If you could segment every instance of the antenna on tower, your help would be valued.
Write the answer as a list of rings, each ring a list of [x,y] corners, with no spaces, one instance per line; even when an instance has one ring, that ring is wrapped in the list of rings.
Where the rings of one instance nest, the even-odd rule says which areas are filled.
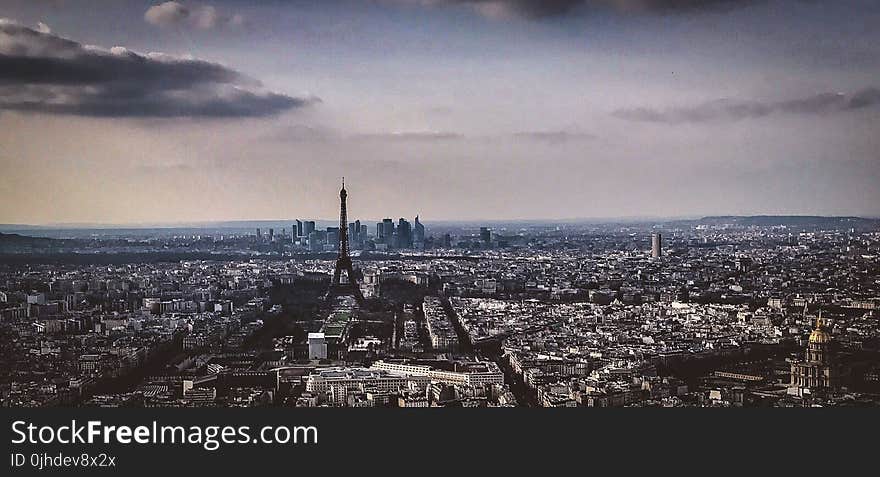
[[[347,193],[344,188],[344,177],[342,177],[342,188],[340,192],[340,206],[339,237],[339,250],[333,276],[331,283],[331,289],[338,291],[344,290],[344,291],[354,295],[358,302],[363,302],[363,296],[358,285],[349,253],[349,244],[347,214],[347,209],[346,205]],[[341,275],[342,271],[346,273],[348,279],[346,284],[341,282]]]

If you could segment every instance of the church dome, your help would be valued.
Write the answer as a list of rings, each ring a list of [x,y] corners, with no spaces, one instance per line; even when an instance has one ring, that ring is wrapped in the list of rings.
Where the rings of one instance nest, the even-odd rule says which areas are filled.
[[[821,328],[815,328],[811,333],[809,337],[809,342],[813,344],[826,344],[831,342],[831,335]]]
[[[816,321],[816,324],[814,329],[811,333],[809,337],[809,343],[814,344],[826,344],[831,342],[831,335],[826,330],[824,321],[821,316],[821,311],[820,314]]]

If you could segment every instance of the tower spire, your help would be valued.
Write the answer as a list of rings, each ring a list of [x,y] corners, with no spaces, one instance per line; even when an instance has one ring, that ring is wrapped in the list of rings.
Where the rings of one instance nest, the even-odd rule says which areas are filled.
[[[364,300],[356,280],[351,259],[349,253],[349,245],[347,215],[347,193],[344,186],[344,177],[342,177],[342,188],[340,191],[340,211],[339,234],[339,250],[334,272],[331,288],[339,290],[345,289],[354,295],[359,302]],[[340,280],[342,271],[345,271],[348,279],[344,285]]]

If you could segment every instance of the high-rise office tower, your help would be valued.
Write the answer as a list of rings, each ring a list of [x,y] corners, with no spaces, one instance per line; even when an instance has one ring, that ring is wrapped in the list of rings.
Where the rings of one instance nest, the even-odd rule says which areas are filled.
[[[487,227],[481,227],[480,230],[480,238],[483,243],[488,244],[490,243],[491,239],[491,232],[489,228]]]
[[[359,248],[360,239],[359,228],[358,223],[352,222],[348,224],[348,236],[350,244],[352,248]]]
[[[345,227],[326,227],[326,243],[329,245],[337,246],[345,230]]]
[[[272,242],[274,241],[274,230],[273,228],[269,228],[269,232],[268,237],[269,241]]]
[[[403,218],[399,218],[397,229],[398,241],[398,248],[411,248],[413,242],[412,233],[412,229],[411,225],[407,220]]]
[[[305,221],[303,224],[303,236],[309,237],[313,231],[314,233],[315,231],[315,222],[313,221]]]
[[[388,218],[383,219],[382,226],[382,237],[384,240],[384,242],[390,244],[395,231],[395,227],[392,219]]]
[[[309,234],[309,250],[313,252],[320,252],[324,245],[324,236],[328,235],[323,232],[315,231]]]
[[[261,241],[262,237],[261,233],[261,229],[260,228],[256,228],[256,236],[258,241]]]
[[[651,236],[652,250],[651,254],[653,258],[658,258],[662,256],[662,237],[661,233],[653,233]]]
[[[296,221],[295,230],[294,236],[298,237],[302,237],[303,235],[303,222],[297,219]]]
[[[419,216],[417,215],[414,220],[413,231],[413,242],[416,247],[420,249],[423,245],[425,240],[425,228],[423,224],[419,220]]]

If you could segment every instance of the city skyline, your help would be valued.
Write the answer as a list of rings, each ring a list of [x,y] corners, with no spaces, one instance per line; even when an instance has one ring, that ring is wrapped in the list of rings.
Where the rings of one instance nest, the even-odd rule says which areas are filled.
[[[422,221],[426,224],[475,226],[484,225],[509,225],[526,224],[547,225],[586,224],[628,224],[665,223],[683,221],[696,221],[700,219],[724,217],[739,218],[757,217],[800,218],[822,218],[831,219],[852,218],[870,220],[880,219],[876,216],[809,215],[805,214],[765,214],[743,215],[711,214],[674,217],[648,216],[602,217],[576,217],[552,219],[532,218],[510,219],[439,219]],[[24,227],[35,227],[39,229],[100,229],[133,228],[137,229],[188,228],[253,228],[251,224],[276,225],[280,227],[289,226],[299,220],[310,220],[321,226],[337,223],[335,219],[299,216],[295,218],[243,219],[169,222],[141,222],[119,223],[85,222],[29,223],[0,223],[0,231],[6,232]],[[371,225],[393,217],[378,218],[374,217],[362,218],[356,218],[365,225]],[[419,216],[399,217],[395,215],[394,220],[403,218],[408,220]]]
[[[319,230],[312,221],[298,221],[294,229],[257,228],[246,234],[162,235],[154,231],[58,238],[0,235],[0,321],[3,367],[0,400],[14,407],[97,407],[148,408],[261,407],[266,408],[589,407],[862,407],[878,405],[878,309],[877,280],[878,221],[810,218],[745,218],[684,221],[659,229],[651,223],[528,228],[512,233],[485,228],[450,227],[441,239],[426,236],[419,221],[377,222],[376,235],[364,236],[369,226],[347,220],[347,190],[342,189],[338,226]]]
[[[207,222],[305,216],[331,219],[338,176],[348,175],[358,205],[352,217],[421,216],[441,221],[697,217],[709,215],[880,215],[880,163],[876,136],[880,33],[869,26],[880,17],[880,7],[869,2],[729,1],[414,2],[207,2],[90,2],[87,16],[80,1],[42,2],[0,1],[0,52],[4,66],[0,107],[0,224],[129,224]]]
[[[8,467],[13,474],[118,472],[244,475],[281,469],[312,475],[393,467],[409,472],[453,455],[468,468],[551,467],[546,458],[621,466],[615,455],[636,453],[655,471],[690,449],[689,468],[714,469],[748,443],[791,473],[800,461],[847,470],[851,455],[869,455],[870,420],[845,420],[880,405],[880,0],[0,0],[0,409],[6,409]],[[799,457],[804,442],[789,435],[835,436],[820,459]],[[692,413],[700,427],[682,426],[682,413]],[[473,409],[457,420],[443,409]],[[640,436],[653,429],[662,442]]]

